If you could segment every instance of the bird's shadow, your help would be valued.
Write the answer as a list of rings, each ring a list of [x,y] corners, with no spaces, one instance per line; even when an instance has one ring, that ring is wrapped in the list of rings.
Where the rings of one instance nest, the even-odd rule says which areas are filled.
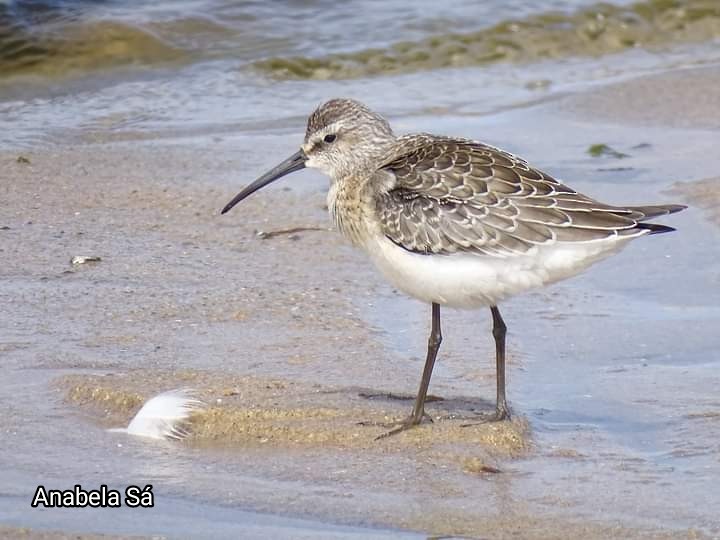
[[[495,410],[495,402],[478,397],[462,396],[445,397],[433,394],[429,394],[426,399],[429,410],[440,409],[450,417],[457,415],[491,412]],[[416,394],[388,392],[373,388],[359,387],[345,387],[345,388],[329,391],[328,393],[346,394],[353,397],[353,401],[357,398],[373,402],[390,403],[405,403],[412,405],[416,397]]]

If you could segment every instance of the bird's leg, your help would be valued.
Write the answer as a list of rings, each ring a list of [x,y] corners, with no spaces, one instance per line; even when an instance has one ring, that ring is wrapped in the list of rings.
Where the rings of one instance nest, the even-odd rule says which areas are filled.
[[[493,327],[492,331],[496,346],[496,376],[497,390],[495,420],[509,419],[510,415],[506,399],[505,370],[505,346],[506,332],[507,328],[496,305],[492,306],[491,311],[493,322]]]
[[[420,424],[425,416],[424,406],[427,396],[428,389],[435,361],[442,339],[440,320],[440,306],[436,303],[432,303],[432,316],[431,331],[428,342],[428,347],[426,360],[419,388],[411,415],[396,425],[398,426],[376,438],[378,439],[388,437]]]
[[[510,418],[510,414],[506,399],[505,382],[505,341],[507,328],[496,305],[492,306],[491,311],[493,322],[492,333],[495,341],[496,349],[496,382],[497,388],[496,409],[493,413],[484,416],[480,418],[480,423],[505,420]],[[476,425],[476,423],[463,424],[463,427]]]

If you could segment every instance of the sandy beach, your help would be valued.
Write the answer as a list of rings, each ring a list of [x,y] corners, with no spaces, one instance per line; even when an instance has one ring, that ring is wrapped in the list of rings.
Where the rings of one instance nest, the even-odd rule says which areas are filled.
[[[618,257],[584,276],[508,302],[510,396],[514,421],[461,428],[462,417],[493,408],[494,366],[488,313],[449,312],[441,357],[430,391],[437,399],[427,407],[435,422],[378,442],[382,425],[407,413],[420,376],[429,315],[427,307],[401,296],[331,228],[325,207],[326,179],[309,172],[251,199],[223,218],[218,211],[238,189],[298,144],[303,127],[259,139],[264,151],[258,155],[252,133],[228,134],[200,139],[81,141],[0,152],[0,219],[2,360],[8,375],[0,385],[2,458],[15,472],[2,488],[8,495],[0,536],[26,539],[105,538],[102,517],[88,524],[48,509],[21,528],[33,488],[40,480],[54,485],[153,482],[158,499],[196,501],[199,513],[233,509],[316,523],[293,537],[390,538],[402,531],[412,537],[525,538],[719,538],[720,420],[719,381],[720,157],[717,153],[720,67],[708,66],[666,72],[578,89],[537,104],[485,116],[429,114],[401,118],[402,128],[466,134],[506,147],[598,199],[627,204],[675,202],[691,205],[687,212],[661,221],[678,228],[677,233],[639,240]],[[210,408],[193,418],[191,437],[179,443],[145,443],[103,430],[126,424],[145,399],[168,388],[193,387]],[[177,513],[169,502],[140,528],[126,515],[112,528],[122,535],[174,534],[165,521]],[[601,142],[630,155],[625,159],[589,157],[587,147]],[[199,522],[209,537],[232,536],[241,524]],[[257,537],[284,537],[278,530],[258,524]],[[100,262],[71,265],[75,255],[101,257]],[[40,446],[46,468],[35,466]]]

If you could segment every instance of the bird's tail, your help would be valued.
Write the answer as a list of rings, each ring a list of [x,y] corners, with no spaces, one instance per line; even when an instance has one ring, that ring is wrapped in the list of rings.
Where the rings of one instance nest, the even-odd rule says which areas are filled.
[[[688,206],[676,204],[669,204],[667,205],[656,205],[646,206],[628,207],[628,209],[638,214],[637,220],[641,222],[637,224],[636,228],[650,230],[649,234],[657,234],[675,231],[673,227],[652,223],[644,223],[645,220],[664,215],[675,213],[684,210]]]
[[[684,205],[674,204],[670,204],[666,205],[636,206],[627,207],[629,210],[641,214],[641,217],[637,218],[640,221],[664,215],[675,213],[683,210],[688,207]]]

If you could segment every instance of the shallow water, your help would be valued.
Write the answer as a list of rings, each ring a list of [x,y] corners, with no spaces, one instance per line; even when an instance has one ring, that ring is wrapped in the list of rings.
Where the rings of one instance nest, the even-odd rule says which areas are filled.
[[[148,6],[109,1],[99,3],[79,0],[0,3],[0,66],[6,76],[63,78],[121,68],[132,72],[144,68],[221,61],[233,69],[262,72],[277,77],[332,79],[420,71],[440,68],[477,66],[506,61],[534,61],[550,58],[600,56],[640,47],[662,47],[716,40],[720,26],[720,10],[714,0],[688,0],[670,3],[663,0],[619,1],[601,4],[590,0],[553,0],[540,3],[521,0],[468,4],[464,2],[353,2],[349,4],[318,0],[306,2],[228,2],[224,0],[191,0],[158,3]]]
[[[204,134],[243,133],[295,127],[312,106],[331,96],[348,95],[357,97],[395,116],[450,112],[486,113],[532,101],[542,100],[571,86],[671,67],[717,61],[720,20],[715,3],[695,0],[678,9],[663,1],[633,4],[614,2],[620,20],[639,16],[658,19],[659,28],[649,30],[657,41],[675,31],[689,32],[697,39],[669,41],[662,47],[609,48],[590,53],[566,44],[552,45],[564,53],[529,56],[522,64],[455,63],[442,57],[420,66],[401,59],[401,69],[377,70],[365,51],[391,44],[434,42],[447,25],[462,32],[483,32],[508,20],[563,16],[571,18],[551,24],[548,33],[553,37],[557,26],[572,36],[579,35],[571,21],[575,15],[580,21],[607,20],[609,7],[582,1],[558,0],[541,4],[522,0],[477,3],[470,9],[465,2],[418,2],[410,13],[405,2],[334,4],[330,10],[324,1],[286,2],[270,16],[263,2],[228,3],[217,0],[189,0],[145,7],[114,2],[90,3],[80,1],[36,3],[30,9],[20,2],[0,3],[0,29],[5,25],[8,40],[18,40],[18,34],[32,41],[48,39],[58,48],[25,65],[16,73],[13,62],[26,62],[20,51],[0,64],[0,144],[5,148],[79,139],[90,142],[165,137],[175,138]],[[323,62],[329,51],[353,55],[352,63],[344,62],[327,81],[276,80],[271,73],[252,67],[270,57],[289,58],[304,54],[309,62]],[[346,66],[363,79],[342,80]],[[539,45],[543,40],[528,35],[523,46]],[[439,78],[426,71],[443,67]],[[7,44],[0,49],[9,55],[12,47]],[[702,29],[691,30],[690,24],[702,24]]]
[[[570,13],[579,8],[593,4],[592,0],[553,0],[540,6],[527,0],[478,3],[470,7],[464,2],[457,1],[438,3],[425,0],[411,3],[362,1],[349,4],[319,0],[301,2],[289,1],[268,3],[250,1],[230,2],[223,0],[185,0],[144,5],[113,1],[91,2],[80,0],[48,0],[41,2],[0,2],[0,66],[6,74],[42,74],[56,77],[122,66],[136,67],[215,60],[228,60],[239,66],[270,57],[299,56],[308,59],[325,55],[330,51],[349,52],[371,48],[382,49],[398,42],[423,39],[430,35],[443,35],[450,29],[454,32],[468,32],[492,26],[508,19],[522,19],[538,12]]]

